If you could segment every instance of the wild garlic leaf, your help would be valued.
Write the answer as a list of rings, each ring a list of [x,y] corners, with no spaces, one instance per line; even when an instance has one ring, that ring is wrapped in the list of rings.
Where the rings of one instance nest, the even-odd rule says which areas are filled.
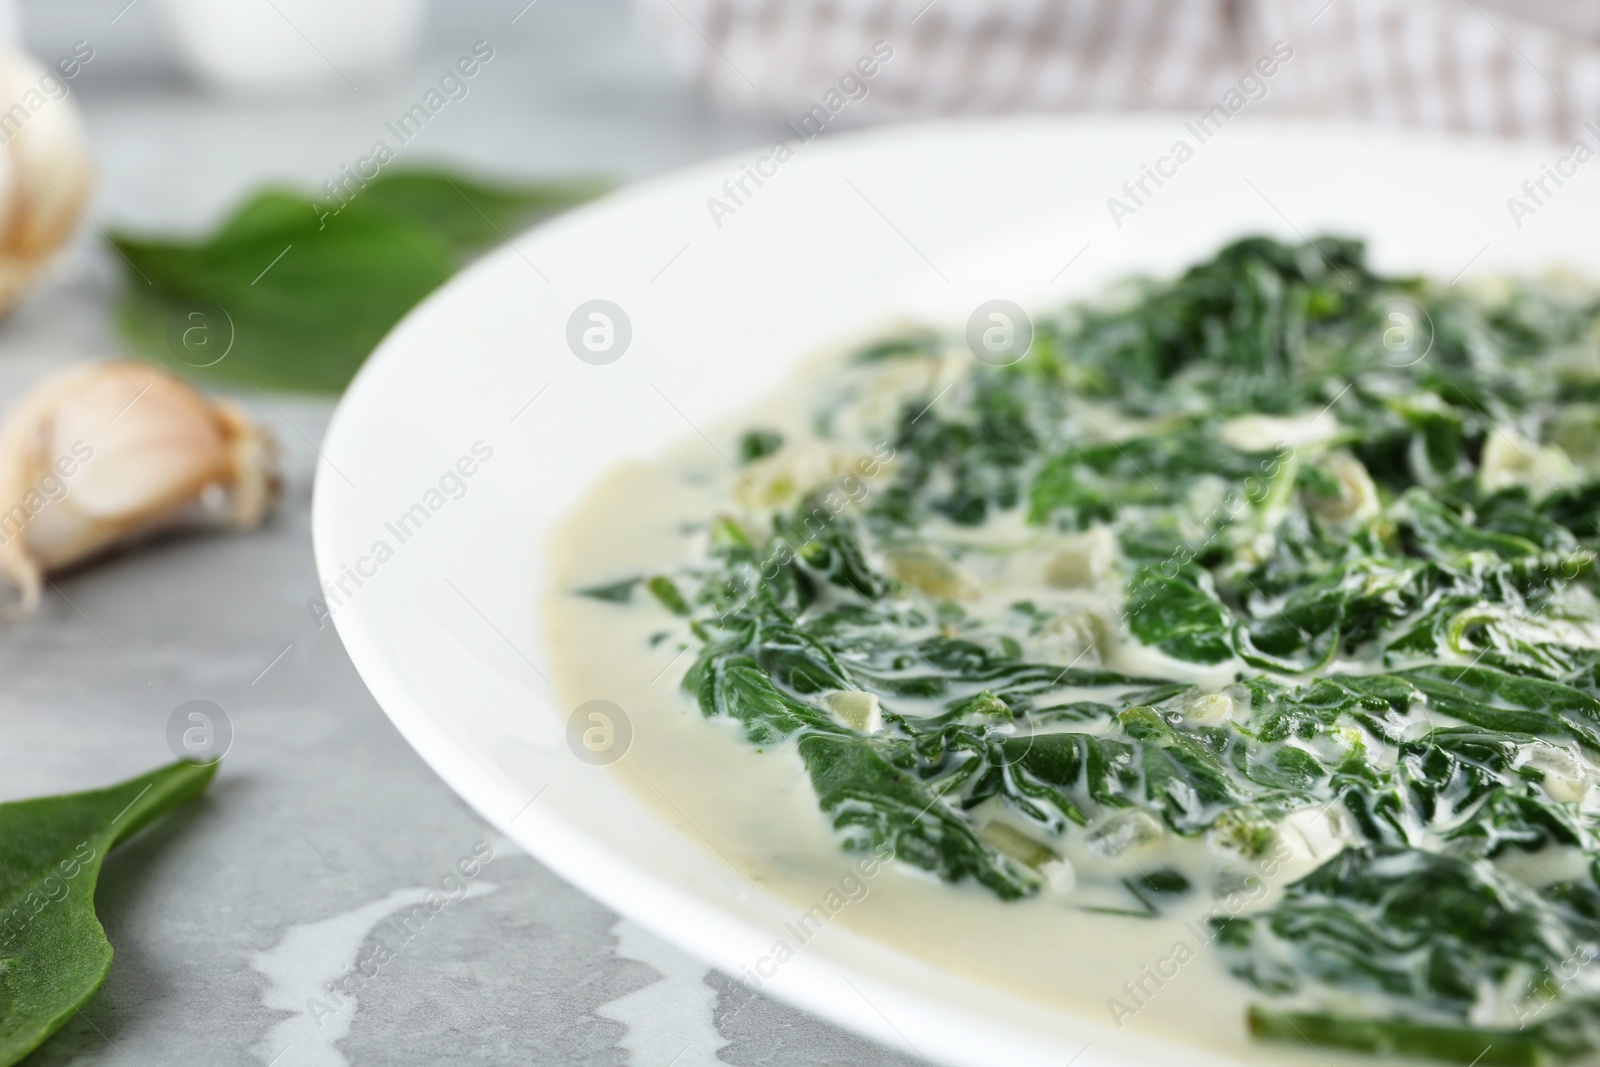
[[[294,391],[341,390],[378,342],[409,309],[446,280],[475,252],[509,237],[525,225],[594,196],[602,187],[592,182],[498,186],[437,170],[382,174],[341,206],[286,190],[268,189],[248,200],[210,236],[197,240],[165,240],[115,232],[110,238],[125,266],[125,290],[118,314],[122,335],[137,351],[206,381]]]
[[[568,209],[604,193],[608,183],[591,179],[512,184],[486,181],[443,170],[409,170],[385,174],[368,184],[351,202],[383,210],[395,218],[429,229],[461,256],[505,241],[534,221]],[[335,215],[327,219],[330,227],[341,216]]]
[[[0,804],[0,1065],[19,1061],[74,1015],[96,993],[109,971],[113,952],[94,911],[94,893],[105,854],[124,839],[163,814],[199,795],[215,775],[216,766],[180,762],[106,789]]]

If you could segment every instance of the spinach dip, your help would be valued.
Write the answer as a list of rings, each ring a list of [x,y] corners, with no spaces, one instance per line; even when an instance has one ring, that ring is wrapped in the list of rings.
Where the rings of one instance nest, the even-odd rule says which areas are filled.
[[[1565,1062],[1600,1050],[1600,619],[1594,560],[1600,533],[1600,293],[1570,277],[1462,286],[1375,273],[1359,240],[1328,237],[1297,246],[1251,237],[1170,279],[1137,281],[1035,322],[1022,358],[978,358],[964,334],[905,327],[826,359],[740,425],[614,475],[563,529],[548,617],[563,700],[612,699],[632,718],[633,749],[613,770],[753,879],[803,903],[820,900],[850,871],[861,889],[822,917],[1028,998],[1270,1063],[1332,1049],[1489,1065]],[[777,965],[752,960],[754,981]]]

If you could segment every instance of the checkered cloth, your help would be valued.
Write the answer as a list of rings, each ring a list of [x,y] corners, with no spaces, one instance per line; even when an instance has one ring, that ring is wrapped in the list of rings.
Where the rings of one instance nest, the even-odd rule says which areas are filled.
[[[1600,3],[1595,0],[718,0],[634,0],[650,34],[712,100],[729,109],[771,112],[792,118],[822,106],[845,122],[939,114],[1045,110],[1169,109],[1189,113],[1208,108],[1347,117],[1516,137],[1569,141],[1600,116]]]

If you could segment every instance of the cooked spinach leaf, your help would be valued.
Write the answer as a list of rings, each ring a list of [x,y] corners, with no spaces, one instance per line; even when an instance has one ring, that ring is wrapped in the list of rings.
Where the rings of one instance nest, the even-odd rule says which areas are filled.
[[[1269,1002],[1252,1010],[1251,1028],[1266,1037],[1311,1041],[1369,1051],[1467,1061],[1490,1055],[1501,1064],[1540,1064],[1554,1054],[1573,1056],[1600,1047],[1595,978],[1584,973],[1600,937],[1600,892],[1591,873],[1579,881],[1554,883],[1536,890],[1502,873],[1486,860],[1405,848],[1367,846],[1348,850],[1289,888],[1285,899],[1264,916],[1218,921],[1219,941],[1241,975]],[[1369,1015],[1280,1006],[1285,1004],[1350,1002],[1352,993],[1367,993],[1380,1012]]]
[[[639,576],[575,590],[580,595],[607,602],[622,604],[630,603],[635,589],[645,579]]]

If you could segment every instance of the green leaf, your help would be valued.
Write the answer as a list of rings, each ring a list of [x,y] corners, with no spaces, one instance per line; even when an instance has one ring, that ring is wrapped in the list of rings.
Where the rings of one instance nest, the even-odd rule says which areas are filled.
[[[879,744],[867,739],[815,733],[802,736],[798,746],[823,810],[832,817],[835,828],[844,833],[847,849],[867,851],[888,843],[897,859],[934,872],[949,882],[971,877],[1005,899],[1014,899],[1036,891],[1040,878],[1030,869],[983,842],[966,822],[937,801],[937,794],[886,760]]]
[[[1549,737],[1571,736],[1595,754],[1600,754],[1600,700],[1567,686],[1537,678],[1521,677],[1483,666],[1458,667],[1441,665],[1419,668],[1398,674],[1427,696],[1438,711],[1483,728]]]
[[[680,616],[687,616],[692,613],[690,606],[675,583],[669,578],[662,574],[649,579],[645,586],[651,593],[668,611]]]
[[[593,182],[512,186],[490,185],[436,170],[381,175],[342,205],[322,203],[293,191],[268,189],[245,203],[213,234],[199,241],[169,241],[115,233],[110,238],[128,269],[118,320],[124,339],[138,351],[209,383],[228,382],[282,390],[336,391],[344,387],[374,347],[409,309],[451,276],[472,253],[505,238],[524,225],[595,195],[600,187]]]
[[[783,444],[784,438],[782,434],[774,430],[762,428],[746,431],[739,439],[738,451],[740,463],[749,463],[776,452]]]
[[[1325,1013],[1279,1010],[1273,1006],[1251,1005],[1247,1020],[1251,1034],[1257,1038],[1323,1047],[1334,1047],[1387,1056],[1416,1057],[1480,1067],[1546,1067],[1555,1059],[1575,1057],[1595,1047],[1591,1024],[1572,1016],[1521,1029],[1481,1028],[1422,1023],[1402,1018],[1364,1018]]]
[[[94,911],[94,891],[105,853],[149,822],[201,794],[213,776],[217,765],[177,763],[104,790],[18,801],[0,805],[0,1064],[15,1064],[73,1016],[96,993],[109,971],[113,952]]]
[[[642,575],[610,583],[582,588],[575,591],[579,595],[606,602],[621,604],[626,604],[631,602],[634,589],[643,579]]]
[[[1234,652],[1230,638],[1231,621],[1225,607],[1186,573],[1169,579],[1151,568],[1139,580],[1128,619],[1131,631],[1141,642],[1157,646],[1174,657],[1200,663],[1217,663],[1229,659]]]
[[[1487,861],[1410,850],[1362,847],[1345,851],[1290,887],[1274,909],[1248,918],[1213,919],[1229,967],[1265,995],[1298,993],[1309,987],[1336,987],[1345,1006],[1360,1003],[1353,994],[1369,994],[1376,1011],[1365,1018],[1349,1007],[1337,1013],[1283,1013],[1256,1006],[1249,1015],[1252,1031],[1262,1037],[1330,1044],[1393,1055],[1417,1055],[1462,1063],[1475,1062],[1490,1044],[1500,1049],[1494,1063],[1535,1064],[1592,1050],[1599,1032],[1593,999],[1576,994],[1565,975],[1596,935],[1594,912],[1600,893],[1591,881],[1557,883],[1537,891],[1501,873]],[[1469,1022],[1488,991],[1524,1025],[1516,1029],[1478,1029]]]
[[[589,180],[508,185],[486,182],[440,170],[430,171],[400,171],[373,181],[352,202],[368,208],[378,208],[399,219],[431,231],[458,253],[466,253],[507,240],[534,219],[553,215],[601,194],[607,188],[604,182]],[[328,219],[330,229],[338,216]]]

